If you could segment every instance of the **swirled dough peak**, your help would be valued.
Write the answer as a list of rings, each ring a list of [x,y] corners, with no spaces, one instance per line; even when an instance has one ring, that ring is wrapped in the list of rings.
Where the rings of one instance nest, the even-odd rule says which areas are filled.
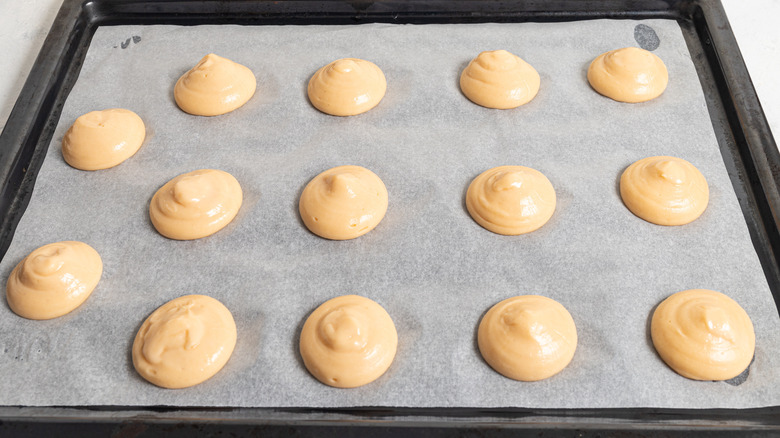
[[[537,381],[553,376],[566,367],[573,358],[577,344],[577,333],[574,321],[568,311],[557,301],[542,296],[526,295],[506,299],[493,306],[483,317],[478,330],[478,346],[485,361],[495,370],[505,376],[516,380],[527,381]]]
[[[590,84],[597,92],[616,101],[634,103],[647,101],[662,95],[668,83],[668,74],[665,64],[658,56],[646,50],[633,47],[628,47],[607,52],[594,59],[590,65],[587,76]]]
[[[230,174],[220,170],[202,169],[180,175],[171,180],[158,190],[152,199],[149,209],[152,223],[159,233],[168,238],[179,240],[193,240],[211,235],[222,229],[234,219],[242,204],[243,198],[240,183]]]
[[[62,142],[62,153],[65,160],[70,166],[82,170],[96,170],[109,168],[118,165],[136,153],[141,146],[145,138],[145,126],[141,118],[134,112],[124,109],[108,109],[100,111],[93,111],[78,117],[66,133]]]
[[[190,114],[204,116],[215,116],[230,112],[244,105],[253,95],[256,89],[256,78],[250,69],[240,64],[214,54],[208,54],[202,58],[197,65],[180,77],[174,88],[174,95],[177,105],[184,111]]]
[[[679,374],[690,379],[701,380],[726,380],[736,377],[748,367],[754,355],[755,343],[755,334],[751,320],[743,308],[728,296],[715,291],[703,289],[695,289],[675,293],[659,304],[652,316],[651,325],[651,337],[656,350],[666,364]]]
[[[336,116],[348,116],[360,114],[368,111],[378,105],[386,91],[386,79],[381,69],[372,62],[360,59],[350,58],[335,60],[316,71],[308,83],[308,96],[313,106],[324,113]]]
[[[91,294],[101,278],[103,266],[100,255],[90,246],[85,243],[76,241],[63,241],[45,245],[33,251],[14,268],[7,282],[7,301],[11,309],[17,314],[25,318],[39,320],[51,319],[67,314],[82,304]]]
[[[505,109],[515,108],[531,101],[539,91],[540,83],[540,77],[537,71],[529,64],[517,56],[505,50],[484,51],[470,62],[461,74],[460,81],[460,86],[463,93],[468,99],[477,104],[488,108]]]
[[[321,173],[309,182],[302,192],[299,203],[299,211],[302,219],[307,228],[316,235],[333,240],[346,240],[356,238],[375,228],[385,215],[388,204],[388,195],[385,185],[379,177],[368,169],[358,166],[346,165],[333,168]]]
[[[658,225],[684,225],[697,219],[707,208],[709,197],[709,188],[705,178],[697,168],[687,161],[679,158],[666,156],[656,156],[642,159],[629,166],[623,173],[620,180],[620,191],[623,201],[629,210],[640,218]]]
[[[194,386],[210,378],[223,368],[233,352],[237,338],[236,326],[231,313],[222,303],[215,299],[204,295],[188,295],[171,300],[157,309],[146,319],[137,333],[132,348],[132,358],[135,369],[146,380],[160,387],[175,389]]]
[[[334,298],[323,303],[308,317],[302,329],[300,340],[300,352],[306,367],[313,376],[323,383],[334,387],[351,388],[367,384],[377,379],[388,369],[394,358],[397,347],[397,333],[391,317],[379,304],[367,298],[354,295],[347,295]]]
[[[469,186],[466,196],[466,206],[473,219],[484,228],[495,233],[505,235],[517,235],[531,232],[541,227],[551,218],[556,206],[556,196],[552,183],[540,172],[531,168],[520,166],[500,166],[488,170],[477,176]]]

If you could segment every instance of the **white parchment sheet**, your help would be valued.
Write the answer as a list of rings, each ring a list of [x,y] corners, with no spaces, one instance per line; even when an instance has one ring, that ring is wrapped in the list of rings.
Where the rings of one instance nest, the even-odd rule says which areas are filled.
[[[101,27],[95,34],[78,81],[67,100],[28,209],[0,269],[3,280],[26,254],[45,243],[81,239],[99,250],[105,265],[102,281],[87,302],[73,313],[51,321],[28,321],[0,305],[0,403],[4,405],[356,406],[593,408],[616,407],[736,408],[780,405],[780,326],[777,313],[719,151],[695,69],[676,21],[645,20],[661,41],[656,52],[667,64],[671,82],[662,97],[644,104],[622,104],[600,96],[589,87],[584,72],[592,59],[604,51],[634,45],[635,20],[534,24],[298,26],[141,26]],[[744,383],[690,381],[676,374],[659,359],[649,338],[649,318],[655,306],[670,294],[693,287],[724,291],[744,307],[753,320],[757,337],[755,360]],[[129,354],[137,328],[155,308],[175,297],[194,293],[212,295],[234,312],[239,338],[233,357],[215,378],[185,390],[165,390],[147,383],[134,372]],[[399,333],[399,351],[389,371],[374,383],[352,390],[329,388],[307,374],[297,350],[299,330],[308,314],[325,299],[354,293],[377,300],[393,317]],[[479,319],[496,302],[522,293],[546,295],[566,305],[578,326],[579,344],[573,362],[555,377],[535,383],[516,382],[499,375],[482,360],[475,342]],[[308,232],[297,215],[297,201],[303,186],[319,172],[344,163],[366,166],[384,179],[390,198],[387,215],[375,230],[353,241],[327,241]],[[212,237],[186,243],[160,237],[148,220],[148,203],[156,190],[175,175],[202,168],[218,168],[232,173],[242,184],[246,200],[235,222]],[[675,155],[693,162],[710,182],[711,198],[708,210],[694,224],[678,227],[655,226],[634,216],[623,206],[616,186],[621,172],[633,161],[651,155]],[[485,169],[506,164],[528,165],[545,173],[556,189],[559,206],[546,226],[528,235],[508,237],[485,231],[468,216],[463,199],[469,182]],[[76,117],[94,109],[130,108],[145,120],[149,136],[139,153],[116,168],[91,173],[72,169],[61,159],[61,139]],[[171,94],[176,79],[211,51],[247,66],[258,76],[257,94],[237,112],[211,118],[191,116],[178,109]],[[308,103],[305,90],[309,78],[320,66],[344,56],[373,60],[387,74],[388,92],[378,107],[360,116],[341,118],[321,114]],[[490,110],[471,103],[459,91],[458,78],[465,65],[482,50],[507,49],[533,65],[541,75],[541,91],[532,102],[515,110]]]

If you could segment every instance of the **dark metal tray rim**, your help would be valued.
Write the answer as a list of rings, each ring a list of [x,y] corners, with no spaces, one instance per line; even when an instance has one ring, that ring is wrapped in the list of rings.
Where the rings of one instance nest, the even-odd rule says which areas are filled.
[[[93,33],[99,26],[122,24],[349,24],[371,22],[393,22],[397,23],[567,21],[605,18],[622,19],[666,18],[676,20],[697,34],[716,86],[720,115],[713,114],[730,132],[715,133],[740,150],[732,164],[724,154],[729,172],[737,172],[755,189],[738,195],[741,202],[749,203],[757,214],[745,216],[776,302],[780,288],[780,269],[775,255],[780,248],[780,200],[780,156],[724,12],[718,0],[615,0],[593,1],[569,0],[548,1],[434,0],[335,1],[319,0],[256,1],[192,0],[65,0],[0,138],[0,178],[4,179],[0,196],[0,255],[4,254],[30,198],[34,181],[56,126],[65,99],[77,77]],[[54,431],[65,425],[122,427],[131,424],[157,425],[188,424],[203,432],[202,426],[264,426],[264,431],[282,433],[290,428],[318,435],[336,434],[345,427],[360,427],[376,431],[397,428],[419,433],[452,429],[610,431],[668,432],[674,430],[710,434],[714,432],[746,431],[776,433],[780,430],[780,407],[705,410],[641,408],[587,409],[466,408],[410,408],[362,407],[343,409],[297,408],[235,408],[146,406],[34,407],[0,406],[0,433],[23,427],[37,432]]]

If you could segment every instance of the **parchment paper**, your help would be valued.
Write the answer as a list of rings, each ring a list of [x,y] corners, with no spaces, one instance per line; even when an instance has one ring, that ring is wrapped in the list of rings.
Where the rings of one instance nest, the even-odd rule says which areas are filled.
[[[75,312],[52,321],[28,321],[0,306],[0,404],[9,405],[344,406],[599,408],[612,407],[742,408],[780,404],[780,326],[777,313],[721,157],[698,79],[680,30],[675,21],[647,20],[661,40],[656,52],[667,64],[671,83],[662,97],[645,104],[622,104],[600,96],[589,87],[584,74],[591,59],[607,50],[634,45],[635,20],[538,24],[299,26],[146,26],[101,27],[95,35],[78,80],[67,101],[28,209],[0,269],[3,279],[26,254],[45,243],[81,239],[100,251],[106,269],[90,300]],[[755,360],[744,383],[690,381],[674,373],[656,355],[649,337],[649,318],[655,306],[667,296],[692,287],[723,291],[742,305],[753,319],[757,338]],[[153,310],[170,299],[193,292],[213,296],[232,310],[240,335],[233,357],[217,377],[185,390],[162,390],[141,379],[132,368],[129,349],[139,326]],[[308,375],[297,352],[299,330],[308,313],[325,300],[343,294],[360,294],[380,302],[394,319],[399,333],[399,349],[393,365],[381,379],[360,389],[344,390],[327,387]],[[529,384],[501,377],[482,360],[475,342],[478,320],[497,301],[520,294],[543,294],[568,307],[578,327],[579,345],[571,365],[553,378]],[[386,217],[375,230],[353,241],[327,241],[308,232],[297,215],[298,196],[305,184],[319,172],[342,163],[366,166],[383,178],[391,199]],[[242,184],[246,201],[234,223],[212,237],[190,242],[167,240],[152,229],[146,208],[155,191],[175,175],[201,168],[218,168],[232,173]],[[484,230],[469,217],[462,200],[469,182],[485,169],[504,164],[526,165],[544,172],[555,186],[559,205],[549,224],[528,235],[507,238]],[[636,217],[623,206],[616,187],[620,173],[633,161],[651,155],[675,155],[693,162],[710,181],[711,205],[699,220],[682,227],[655,226]],[[116,106],[136,111],[147,124],[148,138],[137,155],[110,171],[84,172],[70,168],[61,157],[60,142],[69,125],[82,113]],[[176,79],[210,51],[248,66],[258,77],[258,91],[248,104],[231,114],[210,118],[189,116],[177,108],[171,94]],[[541,91],[531,103],[512,111],[489,110],[470,103],[459,91],[458,76],[468,61],[481,51],[501,48],[520,55],[541,73]],[[307,80],[320,66],[343,56],[375,61],[385,72],[389,91],[378,107],[363,115],[345,118],[326,116],[309,105],[305,92]]]

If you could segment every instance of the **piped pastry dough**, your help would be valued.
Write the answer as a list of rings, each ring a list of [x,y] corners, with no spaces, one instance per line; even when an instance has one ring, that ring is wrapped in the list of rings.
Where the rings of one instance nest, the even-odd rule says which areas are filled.
[[[463,93],[468,99],[477,104],[488,108],[503,109],[515,108],[531,101],[538,93],[540,86],[540,77],[537,71],[529,64],[517,56],[505,50],[484,51],[470,62],[461,74],[460,81],[460,86]]]
[[[748,315],[742,307],[726,295],[715,291],[703,289],[694,289],[676,293],[664,300],[654,311],[651,322],[651,337],[656,350],[666,364],[679,374],[690,379],[701,380],[726,380],[736,377],[748,367],[752,360],[755,348],[755,335],[752,323]]]
[[[589,83],[595,91],[616,101],[634,103],[649,101],[661,95],[667,87],[668,81],[668,74],[666,66],[658,56],[646,50],[634,47],[629,47],[611,51],[600,55],[591,62],[587,75]]]
[[[655,156],[639,160],[629,166],[622,174],[620,180],[620,193],[625,206],[637,216],[649,222],[660,225],[683,225],[694,221],[706,210],[709,199],[709,188],[705,178],[698,169],[689,162],[679,158],[667,156]]]
[[[390,367],[396,352],[398,339],[395,326],[389,314],[376,302],[364,297],[353,295],[347,295],[330,299],[318,307],[307,319],[301,331],[300,344],[300,352],[306,367],[313,376],[326,385],[342,388],[351,388],[365,385],[379,378]]]
[[[364,113],[377,106],[385,94],[387,85],[385,76],[380,68],[372,62],[354,58],[347,58],[334,61],[318,69],[308,83],[308,97],[313,106],[324,113],[336,116],[349,116]]]

